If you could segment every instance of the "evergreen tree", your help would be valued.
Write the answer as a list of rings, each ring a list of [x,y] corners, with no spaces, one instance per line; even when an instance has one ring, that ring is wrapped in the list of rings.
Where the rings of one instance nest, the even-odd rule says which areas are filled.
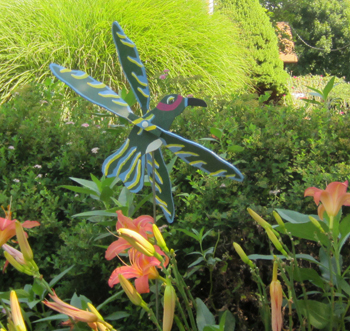
[[[248,59],[250,66],[252,79],[258,93],[261,94],[268,90],[272,90],[272,97],[276,98],[286,92],[286,85],[287,74],[283,68],[283,62],[279,59],[278,43],[277,36],[264,8],[260,4],[258,0],[220,0],[218,8],[232,20],[234,24],[239,26],[241,30],[241,39],[239,42],[243,43],[247,51],[245,55]]]

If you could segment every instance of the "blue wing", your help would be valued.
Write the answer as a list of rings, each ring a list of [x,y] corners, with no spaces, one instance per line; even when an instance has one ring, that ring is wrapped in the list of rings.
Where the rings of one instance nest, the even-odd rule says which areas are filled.
[[[98,105],[117,115],[130,120],[137,118],[133,113],[127,103],[116,93],[104,84],[96,80],[83,71],[77,70],[71,70],[51,62],[50,68],[54,75],[59,79],[70,87],[77,93],[89,101]]]
[[[242,181],[244,177],[237,168],[217,155],[217,154],[201,145],[170,132],[159,128],[162,132],[160,138],[163,142],[164,146],[171,150],[177,156],[190,165],[200,169],[212,176],[221,176],[238,181]]]
[[[165,216],[168,223],[172,223],[174,221],[175,211],[171,188],[172,188],[169,175],[161,153],[160,149],[154,150],[154,161],[155,165],[154,172],[154,179],[153,176],[152,155],[148,154],[146,155],[147,169],[150,181],[155,185],[156,194],[155,198],[156,202],[162,210]]]
[[[130,191],[136,193],[143,187],[144,179],[145,162],[146,154],[158,149],[162,143],[158,137],[143,129],[135,126],[131,131],[128,137],[122,146],[105,160],[102,166],[102,171],[105,176],[110,177],[119,177]]]
[[[112,33],[115,45],[117,49],[119,60],[122,66],[125,75],[141,107],[143,115],[148,111],[149,107],[150,98],[150,94],[148,82],[146,73],[145,68],[143,64],[140,59],[136,46],[125,34],[118,22],[114,22],[112,26]]]

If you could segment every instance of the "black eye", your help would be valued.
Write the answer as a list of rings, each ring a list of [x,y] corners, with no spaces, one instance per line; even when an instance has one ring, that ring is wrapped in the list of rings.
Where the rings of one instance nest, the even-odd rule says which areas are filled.
[[[173,96],[171,96],[167,98],[166,102],[167,104],[171,104],[175,102],[175,97]]]

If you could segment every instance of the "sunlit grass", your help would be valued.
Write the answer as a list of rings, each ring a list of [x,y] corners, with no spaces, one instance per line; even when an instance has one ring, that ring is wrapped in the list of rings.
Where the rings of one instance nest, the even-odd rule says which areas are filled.
[[[206,94],[229,93],[243,87],[248,83],[245,64],[241,56],[242,50],[236,28],[224,17],[217,13],[211,16],[207,14],[204,0],[178,0],[174,1],[162,0],[77,0],[73,1],[59,0],[0,0],[0,95],[3,99],[18,85],[33,79],[40,81],[52,76],[48,68],[52,61],[70,68],[84,70],[94,77],[117,89],[124,83],[111,34],[111,23],[117,20],[131,39],[136,43],[142,60],[145,64],[149,78],[166,68],[170,70],[170,77],[200,75],[202,79],[191,84],[191,91],[178,85],[179,93],[195,93],[200,90]],[[150,78],[150,83],[154,90],[154,83]]]

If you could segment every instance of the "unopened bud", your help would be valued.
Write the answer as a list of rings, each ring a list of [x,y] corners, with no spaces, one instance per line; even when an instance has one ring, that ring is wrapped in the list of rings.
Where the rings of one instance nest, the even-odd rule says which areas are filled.
[[[31,248],[26,237],[26,235],[20,222],[16,221],[15,223],[16,231],[16,236],[22,253],[25,260],[26,261],[28,262],[33,261],[33,253]]]
[[[168,254],[169,252],[169,250],[162,235],[162,234],[159,229],[155,224],[152,225],[154,237],[156,238],[157,244],[161,249],[164,252]]]
[[[281,228],[281,230],[285,233],[287,233],[287,231],[284,223],[282,219],[279,214],[275,211],[273,211],[273,215],[276,221]]]
[[[176,294],[173,286],[172,286],[170,281],[168,281],[165,289],[164,296],[164,304],[163,325],[163,331],[171,331],[173,323],[174,317],[176,298]]]
[[[118,274],[118,277],[121,285],[124,291],[127,295],[129,299],[134,305],[139,306],[141,305],[142,299],[141,295],[139,294],[135,288],[131,283],[131,282],[126,279],[122,274]]]
[[[268,228],[272,229],[272,226],[267,222],[260,216],[254,211],[250,208],[247,208],[248,213],[249,213],[256,222],[265,229]]]
[[[18,331],[25,331],[27,330],[24,322],[17,296],[15,291],[13,289],[10,293],[10,303],[11,309],[12,321],[15,327],[15,330]]]
[[[143,236],[136,232],[132,230],[126,228],[122,228],[117,231],[117,233],[120,237],[124,239],[137,250],[143,254],[150,257],[155,256],[156,252],[154,246],[146,239]]]
[[[254,264],[248,257],[245,252],[244,252],[242,248],[238,243],[234,242],[233,245],[235,250],[240,257],[242,261],[248,265],[252,268],[254,268],[255,265]]]
[[[265,228],[265,230],[270,240],[279,252],[280,251],[284,256],[288,257],[288,255],[286,251],[283,248],[281,243],[270,228]]]
[[[310,216],[309,217],[309,218],[313,225],[323,233],[325,233],[325,232],[318,220],[317,221],[314,217]]]

